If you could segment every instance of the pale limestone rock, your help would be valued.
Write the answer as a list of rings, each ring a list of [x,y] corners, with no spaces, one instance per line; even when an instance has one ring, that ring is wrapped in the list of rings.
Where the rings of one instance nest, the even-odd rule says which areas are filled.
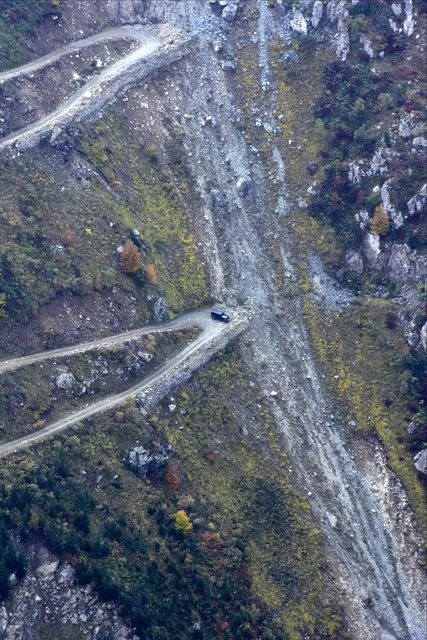
[[[403,27],[404,32],[407,36],[411,36],[414,30],[415,26],[415,21],[413,15],[413,0],[405,0],[404,3],[405,13],[405,17]]]
[[[393,2],[391,6],[393,12],[396,17],[400,17],[402,14],[402,8],[401,4],[397,2]]]
[[[412,145],[415,146],[427,147],[427,140],[425,137],[419,136],[417,137],[415,137],[412,142]]]
[[[0,607],[0,633],[4,633],[6,631],[8,624],[8,615],[4,605],[2,604]]]
[[[54,562],[46,563],[41,565],[36,569],[36,573],[41,577],[43,578],[47,578],[53,575],[58,567],[59,563],[59,561],[52,561]]]
[[[420,332],[420,338],[421,344],[425,352],[426,350],[427,352],[427,322],[425,322]]]
[[[411,273],[411,252],[409,248],[406,244],[402,245],[393,244],[391,247],[390,254],[387,264],[387,270],[391,278],[395,281],[405,281]]]
[[[360,229],[365,229],[368,227],[369,221],[370,220],[368,212],[366,210],[362,210],[355,214],[355,218],[356,220],[359,224]]]
[[[378,267],[378,260],[380,256],[381,252],[380,245],[380,240],[379,235],[371,232],[368,232],[364,240],[363,245],[363,253],[368,263],[372,267]]]
[[[359,252],[353,250],[349,250],[346,254],[345,260],[347,265],[350,270],[358,275],[362,275],[364,268],[363,261],[362,257]]]
[[[347,17],[348,13],[346,6],[346,2],[343,0],[329,0],[327,4],[327,17],[329,21],[334,22]]]
[[[360,166],[355,163],[351,162],[349,165],[348,178],[351,183],[355,184],[360,183],[361,180],[365,173],[361,170]]]
[[[371,42],[368,37],[364,34],[363,33],[360,37],[360,42],[362,45],[366,54],[370,57],[368,58],[373,58],[374,54],[374,52],[371,45]]]
[[[315,0],[313,7],[311,21],[312,26],[315,28],[317,27],[322,17],[323,13],[323,2],[320,0]]]
[[[59,389],[67,390],[71,389],[74,383],[75,379],[75,378],[72,373],[68,372],[61,372],[57,377],[55,381],[56,387]]]
[[[238,5],[233,3],[234,4],[229,4],[225,6],[222,12],[222,18],[229,22],[233,22],[235,19],[238,7]]]
[[[390,217],[391,220],[395,228],[397,229],[401,227],[403,223],[403,217],[401,213],[397,211],[395,206],[392,204],[389,191],[388,190],[388,185],[387,180],[383,185],[381,189],[381,193],[382,205],[384,209]]]
[[[422,209],[427,203],[427,182],[421,188],[407,203],[408,213],[410,217]]]
[[[414,458],[414,461],[416,469],[422,474],[427,476],[427,449],[425,449],[419,452],[418,452]]]
[[[387,171],[386,160],[384,156],[387,152],[383,147],[379,147],[381,148],[376,149],[370,165],[371,174],[377,174],[381,175]]]
[[[343,29],[345,30],[341,30],[334,36],[336,53],[338,58],[342,61],[346,61],[349,51],[350,44],[349,41],[349,34],[347,29]]]
[[[410,137],[410,136],[412,132],[412,128],[411,124],[409,120],[405,119],[400,122],[398,131],[400,136],[405,138]]]
[[[293,30],[299,33],[303,34],[307,34],[307,22],[301,11],[294,9],[292,17],[290,21],[290,25]]]

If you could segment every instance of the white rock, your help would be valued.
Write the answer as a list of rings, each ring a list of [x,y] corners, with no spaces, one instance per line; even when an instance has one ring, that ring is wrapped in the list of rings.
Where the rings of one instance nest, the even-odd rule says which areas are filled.
[[[40,577],[45,578],[52,576],[55,572],[59,564],[59,561],[53,561],[53,562],[40,565],[36,570],[36,572]]]
[[[393,244],[391,248],[390,255],[387,263],[387,267],[391,278],[396,281],[400,281],[405,280],[410,273],[411,269],[411,263],[410,259],[411,251],[407,245],[401,245]]]
[[[397,229],[401,227],[403,223],[403,217],[401,213],[397,211],[395,206],[391,202],[390,195],[388,189],[388,185],[387,180],[381,188],[381,193],[382,205],[384,209],[389,215],[395,228]]]
[[[339,31],[334,37],[335,43],[336,53],[338,57],[341,61],[346,61],[349,51],[349,45],[350,47],[349,38],[349,34],[347,28],[343,31]]]
[[[366,229],[369,223],[370,218],[368,213],[366,210],[362,210],[355,214],[355,218],[356,220],[359,224],[360,229]]]
[[[414,458],[415,466],[417,470],[421,473],[425,475],[427,475],[427,449],[425,449],[416,454]]]
[[[4,633],[6,631],[8,624],[8,615],[5,606],[2,604],[0,607],[0,632]]]
[[[360,37],[360,42],[362,45],[366,54],[370,57],[368,58],[373,58],[374,54],[374,52],[371,45],[371,42],[368,37],[364,34],[363,33]]]
[[[413,16],[413,4],[412,0],[404,0],[405,13],[405,17],[403,27],[404,32],[407,36],[411,36],[414,30],[415,26],[415,22]]]
[[[427,322],[425,322],[420,332],[420,340],[424,351],[427,351]]]
[[[427,202],[427,182],[421,188],[407,203],[408,212],[410,216],[421,210],[425,206]]]
[[[290,25],[293,30],[299,33],[303,34],[307,34],[307,22],[305,18],[300,10],[294,9],[292,17],[290,21]]]
[[[400,17],[402,13],[402,8],[399,2],[393,2],[391,6],[393,12],[395,16]]]
[[[389,20],[389,24],[393,32],[398,32],[399,28],[395,21],[390,18]]]
[[[237,4],[227,4],[229,5],[225,6],[222,12],[222,18],[230,22],[234,21],[237,11],[238,7]]]
[[[348,16],[348,12],[346,8],[346,4],[345,0],[329,0],[327,4],[327,15],[328,19],[332,22],[339,21],[339,20]]]
[[[363,245],[363,252],[366,259],[369,265],[373,267],[377,266],[378,260],[381,253],[380,244],[380,240],[379,235],[371,232],[368,232],[364,240]]]
[[[320,0],[315,0],[313,7],[311,21],[312,26],[315,28],[317,27],[322,17],[323,13],[323,2]]]
[[[402,120],[399,125],[399,127],[398,131],[400,136],[405,137],[405,138],[410,136],[412,131],[411,123],[407,120]]]
[[[359,252],[353,250],[349,250],[346,254],[345,260],[350,270],[359,275],[363,273],[364,266],[362,257]]]
[[[427,139],[421,136],[420,136],[413,138],[412,145],[414,146],[418,146],[427,147]]]
[[[362,177],[363,177],[363,173],[360,167],[360,166],[355,163],[351,162],[349,165],[348,178],[351,183],[356,184],[360,182]]]
[[[56,377],[55,383],[57,388],[67,390],[71,389],[74,383],[75,379],[72,373],[68,372],[64,372],[60,374]]]

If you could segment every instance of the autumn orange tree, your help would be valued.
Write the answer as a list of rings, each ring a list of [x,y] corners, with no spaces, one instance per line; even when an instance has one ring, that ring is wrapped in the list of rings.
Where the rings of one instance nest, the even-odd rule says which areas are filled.
[[[146,265],[145,269],[145,273],[148,284],[153,285],[153,286],[158,284],[158,280],[156,271],[154,265],[150,263]]]
[[[179,488],[182,482],[181,474],[179,472],[177,466],[172,463],[168,463],[165,472],[164,477],[168,485],[173,489]]]
[[[140,254],[137,248],[133,242],[129,238],[125,243],[122,251],[120,255],[119,264],[123,272],[128,273],[134,273],[138,271],[141,267],[142,263],[142,259]]]

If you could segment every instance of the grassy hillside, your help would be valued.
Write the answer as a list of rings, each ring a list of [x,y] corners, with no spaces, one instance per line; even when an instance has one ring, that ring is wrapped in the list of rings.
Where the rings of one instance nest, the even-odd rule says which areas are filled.
[[[242,370],[238,352],[232,350],[220,355],[174,395],[175,410],[170,412],[167,399],[144,419],[132,405],[89,421],[49,445],[3,462],[1,476],[1,511],[4,524],[10,528],[19,527],[24,539],[30,533],[40,535],[54,552],[73,561],[80,581],[94,583],[102,597],[116,602],[123,615],[131,620],[143,638],[164,640],[198,638],[301,640],[308,634],[317,638],[345,638],[341,616],[327,592],[322,536],[314,521],[309,505],[293,486],[292,467],[277,437],[271,415]],[[138,442],[153,453],[169,444],[174,448],[167,466],[139,477],[122,462],[128,450]],[[192,530],[185,534],[176,528],[176,512],[183,509],[192,523]]]

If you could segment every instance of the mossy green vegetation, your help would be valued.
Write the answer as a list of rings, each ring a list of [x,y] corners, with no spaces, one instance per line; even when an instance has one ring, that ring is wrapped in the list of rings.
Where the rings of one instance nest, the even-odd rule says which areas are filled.
[[[408,427],[411,421],[416,420],[420,407],[412,405],[408,392],[409,371],[403,366],[402,359],[409,350],[397,327],[397,308],[393,301],[366,298],[347,308],[327,314],[320,313],[308,296],[305,303],[305,319],[320,361],[328,375],[330,383],[348,408],[349,430],[357,437],[376,435],[384,446],[390,467],[399,477],[405,488],[422,527],[427,524],[425,491],[417,475],[409,445]]]
[[[42,18],[50,12],[58,12],[61,0],[0,0],[0,70],[6,69],[18,65],[24,61],[23,50],[24,38],[35,28]]]
[[[240,367],[238,352],[227,350],[173,395],[175,411],[168,409],[168,398],[144,419],[132,406],[90,420],[52,442],[48,450],[43,447],[2,461],[0,511],[7,526],[40,535],[54,552],[75,562],[78,580],[93,583],[103,598],[114,601],[145,639],[212,639],[300,640],[308,634],[322,639],[345,638],[341,615],[325,589],[325,564],[322,539],[308,504],[294,487],[291,463],[284,453],[271,415]],[[161,468],[141,477],[122,464],[127,452],[136,442],[154,452],[168,443],[174,448],[168,465],[174,464],[173,475]],[[185,511],[194,527],[184,534],[175,527],[177,511]]]
[[[208,298],[204,267],[196,246],[194,226],[184,207],[180,194],[184,188],[182,179],[179,187],[171,182],[162,168],[152,163],[150,153],[130,139],[130,134],[119,120],[112,117],[78,132],[82,140],[67,140],[70,146],[79,145],[81,157],[70,166],[71,156],[62,157],[66,166],[61,165],[61,154],[45,149],[40,153],[26,153],[14,159],[5,160],[0,168],[0,223],[2,227],[2,251],[0,265],[0,293],[5,296],[4,312],[20,319],[28,319],[44,303],[63,291],[71,291],[77,295],[116,286],[152,295],[164,295],[172,313],[202,305]],[[119,268],[117,248],[130,235],[139,245],[144,263],[153,264],[158,278],[156,285],[151,286],[142,270],[134,275],[123,274]],[[146,316],[150,317],[149,304],[145,301]],[[133,229],[140,233],[136,240]]]

